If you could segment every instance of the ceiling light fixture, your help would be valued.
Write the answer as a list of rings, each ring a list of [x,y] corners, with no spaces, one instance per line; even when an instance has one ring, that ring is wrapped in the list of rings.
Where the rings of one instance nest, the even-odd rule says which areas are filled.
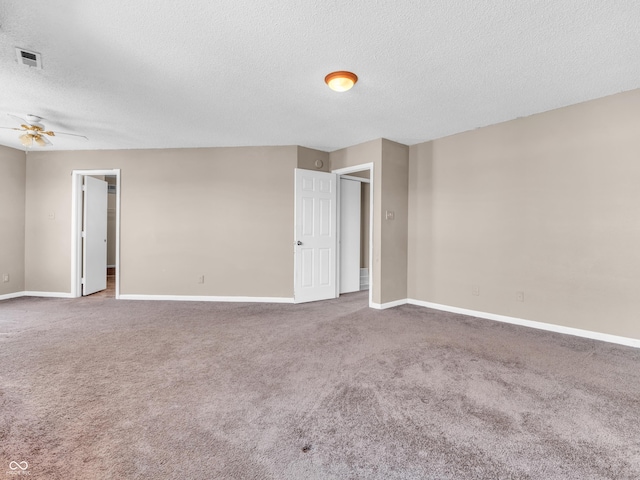
[[[45,137],[41,135],[36,131],[32,132],[26,133],[18,137],[22,145],[28,148],[33,146],[34,143],[41,147],[44,147],[52,145],[50,141]]]
[[[333,90],[339,92],[344,92],[352,88],[358,80],[358,77],[354,73],[346,71],[337,71],[329,74],[325,77],[325,83]]]

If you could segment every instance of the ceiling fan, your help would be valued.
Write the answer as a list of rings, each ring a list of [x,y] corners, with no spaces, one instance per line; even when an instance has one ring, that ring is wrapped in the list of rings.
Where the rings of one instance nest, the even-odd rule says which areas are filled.
[[[66,135],[80,137],[88,140],[87,136],[63,132],[55,132],[50,130],[46,130],[44,125],[40,122],[44,118],[31,114],[26,115],[26,119],[10,114],[7,115],[20,122],[20,127],[0,127],[3,129],[9,129],[23,132],[19,137],[20,142],[27,148],[32,146],[35,144],[41,147],[52,146],[52,142],[46,137],[48,136],[52,137],[58,135]]]

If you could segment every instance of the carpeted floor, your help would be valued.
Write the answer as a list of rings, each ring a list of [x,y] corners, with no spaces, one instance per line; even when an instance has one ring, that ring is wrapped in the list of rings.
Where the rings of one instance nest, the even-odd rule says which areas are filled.
[[[32,479],[634,479],[640,478],[640,350],[410,306],[378,311],[366,308],[366,291],[329,301],[300,305],[120,301],[108,298],[58,299],[22,298],[0,302],[0,479],[27,465]]]

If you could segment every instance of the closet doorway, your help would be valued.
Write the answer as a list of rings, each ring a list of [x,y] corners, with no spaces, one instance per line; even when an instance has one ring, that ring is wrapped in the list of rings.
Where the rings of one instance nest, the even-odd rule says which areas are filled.
[[[370,274],[373,254],[373,163],[332,171],[339,177],[339,216],[338,233],[339,237],[338,260],[338,284],[339,294],[343,294],[363,290],[369,290],[369,307],[372,303],[372,283]]]
[[[120,213],[120,170],[73,170],[72,175],[72,216],[71,293],[74,298],[105,291],[108,287],[116,291],[112,295],[119,299],[120,270],[119,263]]]

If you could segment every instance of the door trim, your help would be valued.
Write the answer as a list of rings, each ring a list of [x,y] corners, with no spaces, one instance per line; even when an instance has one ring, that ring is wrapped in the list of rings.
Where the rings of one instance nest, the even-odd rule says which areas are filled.
[[[116,291],[115,296],[116,300],[120,298],[120,185],[120,169],[98,169],[94,170],[72,170],[72,202],[71,225],[71,298],[77,298],[82,296],[82,220],[83,210],[82,191],[83,177],[89,175],[103,175],[116,177],[116,271],[115,287]]]
[[[331,173],[337,174],[339,178],[348,174],[368,170],[370,171],[369,179],[361,178],[348,175],[348,179],[366,182],[369,180],[370,185],[369,226],[369,307],[373,309],[373,293],[374,283],[378,280],[374,274],[373,263],[373,241],[374,223],[374,191],[375,187],[374,176],[374,162],[332,170]],[[336,272],[337,277],[339,280],[340,262],[339,254],[337,260],[338,264]],[[340,210],[340,196],[338,190],[338,213]],[[338,221],[338,239],[340,238],[339,223]]]
[[[370,179],[366,178],[349,175],[341,175],[341,178],[349,180],[358,181],[362,183],[367,183],[367,184],[371,183]]]

